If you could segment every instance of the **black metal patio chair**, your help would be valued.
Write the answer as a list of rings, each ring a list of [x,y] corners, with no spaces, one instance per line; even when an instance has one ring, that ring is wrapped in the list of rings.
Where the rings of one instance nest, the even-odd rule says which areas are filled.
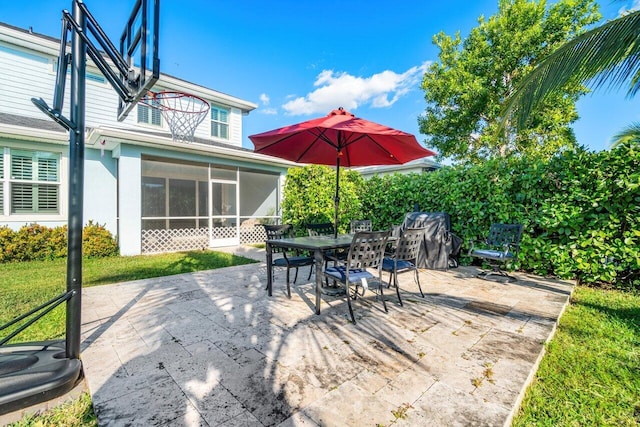
[[[352,323],[356,323],[351,300],[356,300],[359,295],[364,296],[366,290],[377,290],[376,298],[379,293],[385,312],[388,312],[383,292],[384,284],[382,280],[382,262],[390,231],[383,231],[371,232],[363,231],[355,234],[346,259],[342,262],[334,266],[325,268],[322,273],[325,277],[340,283],[344,286],[349,313]],[[374,270],[375,274],[370,271]]]
[[[417,266],[417,262],[421,246],[427,228],[406,228],[401,234],[398,240],[395,243],[394,250],[392,256],[385,256],[383,260],[382,267],[383,271],[389,272],[389,286],[391,286],[393,278],[393,286],[395,287],[400,306],[403,306],[402,300],[400,294],[397,274],[409,271],[414,271],[416,280],[422,297],[424,298],[419,279],[419,271]]]
[[[359,231],[372,231],[372,224],[371,220],[352,220],[350,223],[350,234],[354,234]]]
[[[290,286],[290,269],[295,268],[294,284],[296,281],[299,267],[310,266],[308,281],[311,278],[314,262],[313,256],[304,255],[297,251],[279,247],[272,247],[272,253],[281,253],[282,257],[272,259],[272,266],[286,268],[286,274],[287,294],[289,298],[291,297]],[[261,224],[264,228],[268,240],[288,238],[294,236],[294,231],[292,225],[288,224],[280,225],[271,225]]]
[[[495,223],[491,225],[487,238],[482,242],[481,246],[477,247],[474,242],[470,242],[470,248],[467,255],[481,259],[488,264],[491,268],[478,274],[477,277],[485,279],[492,275],[505,277],[507,281],[518,281],[515,277],[509,275],[503,269],[509,261],[517,260],[523,228],[522,224],[511,224]]]
[[[332,223],[311,223],[306,225],[309,236],[334,236],[334,227]]]

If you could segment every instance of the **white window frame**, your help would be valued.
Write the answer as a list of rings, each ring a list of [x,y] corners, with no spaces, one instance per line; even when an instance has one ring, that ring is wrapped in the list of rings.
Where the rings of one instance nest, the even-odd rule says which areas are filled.
[[[142,103],[138,103],[136,111],[137,111],[137,123],[141,125],[162,128],[163,126],[163,119],[162,115],[161,110]],[[158,103],[161,101],[155,100],[151,100],[150,103]],[[146,116],[146,118],[142,116]]]
[[[37,150],[18,148],[11,148],[7,147],[3,149],[3,162],[2,189],[4,206],[0,211],[1,216],[17,218],[15,217],[33,216],[50,218],[59,216],[63,213],[61,200],[64,197],[62,185],[62,158],[61,153],[53,151]],[[15,184],[22,185],[31,185],[35,188],[40,185],[53,186],[56,190],[55,210],[39,211],[37,204],[38,192],[32,193],[33,210],[26,212],[12,212],[13,188]],[[13,166],[13,156],[20,154],[26,156],[30,156],[32,162],[30,179],[12,176],[11,173]],[[38,177],[39,168],[39,160],[47,158],[55,159],[55,179]]]
[[[211,129],[210,133],[212,137],[227,141],[230,140],[230,109],[222,106],[212,104],[210,110]],[[226,128],[226,135],[221,137],[221,129]],[[226,117],[226,120],[221,119],[221,112],[223,112]]]

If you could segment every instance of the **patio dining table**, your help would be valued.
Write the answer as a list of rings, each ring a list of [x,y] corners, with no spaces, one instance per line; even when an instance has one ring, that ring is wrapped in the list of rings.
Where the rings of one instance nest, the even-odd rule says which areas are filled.
[[[266,240],[267,285],[268,296],[272,296],[272,273],[273,247],[280,247],[290,249],[296,249],[313,252],[316,272],[315,277],[315,310],[316,314],[320,314],[321,289],[322,285],[322,278],[318,271],[322,271],[324,260],[324,253],[327,251],[349,248],[353,239],[354,234],[346,234],[335,236],[309,236],[279,239],[274,239]]]

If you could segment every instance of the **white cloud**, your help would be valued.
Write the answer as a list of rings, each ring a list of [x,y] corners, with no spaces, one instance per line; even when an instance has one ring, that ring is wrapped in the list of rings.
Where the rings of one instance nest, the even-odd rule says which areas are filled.
[[[323,70],[317,77],[313,85],[318,88],[302,97],[295,98],[283,104],[282,108],[290,115],[307,115],[325,113],[339,107],[343,107],[348,110],[354,110],[361,105],[369,105],[374,108],[382,108],[391,106],[407,93],[418,88],[419,83],[430,62],[426,62],[418,66],[415,66],[400,74],[390,70],[386,70],[368,77],[353,76],[345,72],[336,72],[332,70]]]
[[[256,110],[258,113],[266,115],[277,115],[277,109],[275,108],[260,108]]]
[[[639,9],[640,9],[640,0],[633,0],[631,6],[629,7],[625,6],[619,9],[618,13],[619,17],[627,13],[633,12]]]
[[[267,105],[269,105],[270,101],[270,99],[268,95],[264,93],[262,93],[259,98],[261,103],[266,106]]]

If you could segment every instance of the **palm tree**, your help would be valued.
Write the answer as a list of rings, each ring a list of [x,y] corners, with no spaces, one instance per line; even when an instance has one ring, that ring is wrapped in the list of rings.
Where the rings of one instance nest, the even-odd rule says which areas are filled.
[[[633,97],[640,89],[640,11],[635,11],[610,21],[579,36],[563,45],[542,61],[537,66],[514,90],[503,111],[504,120],[511,117],[513,125],[520,129],[524,129],[526,120],[530,112],[551,93],[561,88],[569,82],[580,82],[595,90],[607,84],[610,88],[619,88],[629,83],[627,97]]]
[[[614,148],[621,145],[626,144],[640,144],[640,122],[634,122],[613,136],[611,148]]]

